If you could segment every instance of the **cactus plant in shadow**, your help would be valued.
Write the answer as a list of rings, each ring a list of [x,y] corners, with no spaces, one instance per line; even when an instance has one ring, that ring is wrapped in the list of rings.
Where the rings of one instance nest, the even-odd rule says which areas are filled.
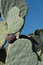
[[[5,49],[2,49],[1,47],[0,52],[0,65],[5,65],[6,55]]]

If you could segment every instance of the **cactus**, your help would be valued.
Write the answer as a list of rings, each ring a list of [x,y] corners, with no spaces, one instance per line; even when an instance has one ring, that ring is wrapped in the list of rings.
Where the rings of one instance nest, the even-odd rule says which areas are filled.
[[[0,62],[0,65],[6,65],[2,62]]]
[[[1,0],[0,1],[0,14],[1,12]]]
[[[43,61],[43,52],[41,55],[41,61]]]
[[[0,65],[5,65],[6,54],[5,49],[2,49],[1,47],[0,52]]]
[[[12,7],[8,13],[8,16],[6,20],[8,27],[8,34],[13,34],[19,31],[22,27],[24,23],[24,19],[23,18],[19,16],[19,11],[18,7],[14,6],[16,7]]]
[[[26,15],[27,11],[27,5],[25,1],[23,0],[19,0],[19,3],[18,0],[16,0],[17,2],[16,1],[16,5],[20,10],[20,16],[23,17]],[[18,4],[19,4],[19,5],[18,6]]]
[[[38,65],[43,65],[43,53],[41,56],[41,61],[38,61]]]
[[[17,6],[19,8],[20,12],[20,16],[23,17],[26,15],[27,9],[27,5],[25,1],[26,0],[1,0],[1,14],[4,21],[7,17],[7,13],[13,6]]]
[[[0,22],[0,47],[2,47],[2,46],[5,42],[7,35],[7,29],[6,22]]]
[[[40,61],[39,60],[37,65],[43,65],[43,62]]]
[[[37,63],[37,57],[35,53],[34,53],[32,49],[32,45],[30,41],[31,40],[26,39],[22,38],[24,39],[19,39],[15,41],[9,50],[8,54],[7,55],[5,65],[36,65]]]

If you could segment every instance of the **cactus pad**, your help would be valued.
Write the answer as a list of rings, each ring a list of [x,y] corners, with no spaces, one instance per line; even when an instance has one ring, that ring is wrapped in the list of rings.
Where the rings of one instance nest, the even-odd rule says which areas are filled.
[[[41,59],[43,62],[43,54],[42,52]]]
[[[36,54],[32,51],[32,45],[30,41],[31,40],[25,39],[20,39],[16,40],[9,50],[9,52],[8,52],[6,60],[5,65],[36,65],[37,63],[37,58]]]
[[[26,15],[27,9],[27,5],[25,1],[26,0],[1,0],[1,14],[3,19],[4,19],[8,18],[5,16],[7,16],[7,12],[14,6],[17,6],[20,10],[20,16],[23,17]]]
[[[6,65],[4,63],[0,62],[0,65]]]
[[[7,36],[7,27],[5,22],[0,22],[0,47],[4,44]]]
[[[24,23],[24,19],[23,18],[19,16],[19,11],[18,7],[14,6],[16,7],[12,7],[8,13],[8,16],[6,21],[8,25],[8,34],[13,34],[19,31],[22,27]]]
[[[43,61],[38,61],[38,64],[36,65],[43,65]]]

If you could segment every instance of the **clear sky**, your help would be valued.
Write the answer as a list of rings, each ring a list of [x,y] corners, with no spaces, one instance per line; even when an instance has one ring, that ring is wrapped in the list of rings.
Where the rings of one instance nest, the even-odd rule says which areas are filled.
[[[28,35],[29,34],[33,32],[34,32],[35,29],[43,29],[43,0],[26,0],[26,1],[28,5],[28,12],[25,19],[25,24],[23,29],[21,33],[22,34]],[[0,17],[0,19],[1,19],[1,18]]]
[[[26,0],[26,1],[28,5],[28,12],[26,16],[25,23],[25,25],[23,29],[21,34],[23,34],[27,35],[33,32],[35,31],[33,30],[39,29],[43,29],[43,0]]]

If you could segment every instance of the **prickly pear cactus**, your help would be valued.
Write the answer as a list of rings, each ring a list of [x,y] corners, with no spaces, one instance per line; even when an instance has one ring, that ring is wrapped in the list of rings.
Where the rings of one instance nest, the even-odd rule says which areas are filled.
[[[7,35],[7,29],[6,22],[0,22],[0,47],[2,47],[2,46],[5,42]]]
[[[0,62],[0,65],[6,65],[2,62]]]
[[[19,8],[20,12],[20,16],[23,17],[26,15],[27,9],[27,5],[25,1],[26,0],[1,0],[1,14],[3,19],[4,19],[8,18],[5,16],[7,16],[7,12],[14,6],[17,6]]]
[[[43,62],[42,61],[38,61],[38,64],[36,65],[43,65]]]
[[[43,53],[41,56],[41,61],[38,61],[38,65],[43,65]]]
[[[16,5],[20,10],[20,16],[23,17],[26,15],[27,11],[27,5],[25,1],[26,0],[19,0],[19,3],[18,0],[16,0]],[[19,5],[18,6],[18,4],[19,4]]]
[[[0,14],[1,12],[1,0],[0,1]]]
[[[8,27],[8,34],[13,34],[19,31],[22,27],[24,23],[24,19],[23,18],[19,16],[19,8],[15,6],[16,7],[13,7],[9,10],[7,19],[6,20]]]
[[[35,47],[35,51],[38,52],[40,51],[42,46],[42,42],[39,36],[35,35],[31,35],[32,39],[33,39],[33,43]]]
[[[42,52],[41,59],[43,62],[43,54]]]
[[[5,49],[2,49],[1,47],[0,52],[0,65],[5,65],[6,54]]]
[[[31,40],[26,39],[22,38],[24,39],[19,39],[15,41],[13,45],[11,47],[7,55],[7,56],[6,60],[5,65],[37,65],[37,58],[36,54],[32,51],[32,45],[30,41]]]

